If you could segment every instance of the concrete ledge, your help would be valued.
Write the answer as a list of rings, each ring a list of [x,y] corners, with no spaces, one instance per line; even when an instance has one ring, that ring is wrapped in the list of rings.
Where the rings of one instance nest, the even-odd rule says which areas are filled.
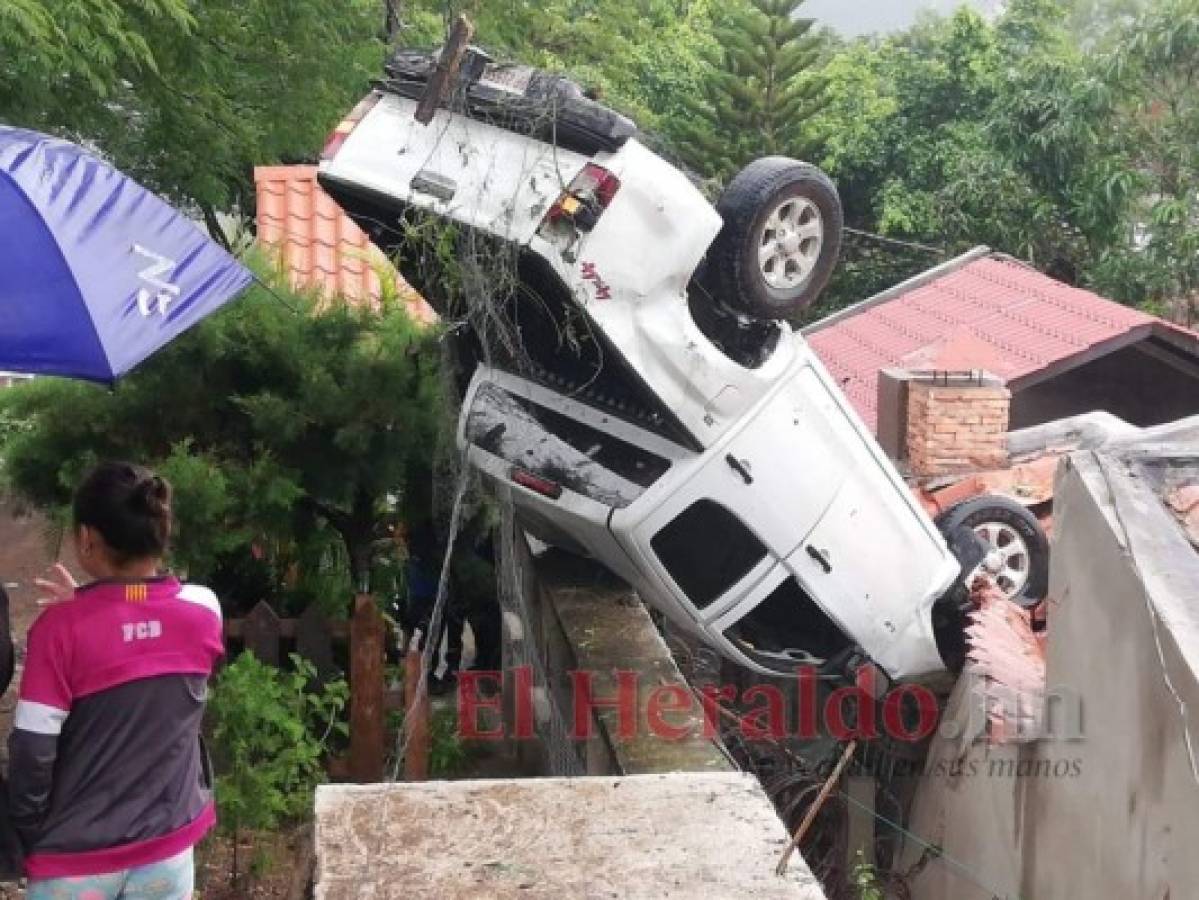
[[[766,900],[824,900],[824,893],[797,853],[783,878],[773,872],[786,841],[785,830],[755,778],[733,772],[641,776],[320,786],[316,801],[317,900],[357,900],[491,898],[498,900],[558,900],[565,898],[762,898]]]
[[[675,741],[652,731],[648,713],[652,692],[657,688],[676,687],[691,701],[690,690],[642,602],[628,586],[586,561],[565,553],[550,551],[537,558],[534,565],[545,606],[553,618],[554,629],[564,637],[564,647],[551,655],[558,694],[558,708],[570,715],[574,710],[574,692],[568,679],[561,678],[567,670],[590,674],[592,695],[596,700],[594,737],[582,748],[587,774],[649,774],[675,772],[732,771],[732,766],[713,737],[704,737],[704,719],[700,703],[696,699],[686,711],[663,713],[664,724],[687,735]],[[634,712],[634,733],[622,735],[619,709],[601,702],[614,700],[620,695],[619,672],[632,673],[638,686]]]

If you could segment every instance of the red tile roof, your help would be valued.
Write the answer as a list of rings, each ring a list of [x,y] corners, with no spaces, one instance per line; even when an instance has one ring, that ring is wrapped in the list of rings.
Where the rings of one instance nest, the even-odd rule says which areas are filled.
[[[340,295],[352,300],[377,300],[381,294],[380,275],[395,279],[400,295],[407,300],[419,322],[433,322],[437,317],[421,297],[406,283],[366,235],[318,185],[315,166],[257,166],[254,173],[257,191],[257,229],[260,242],[277,250],[297,287],[314,287],[330,295]]]
[[[805,336],[870,427],[876,427],[878,370],[889,367],[948,370],[986,369],[1015,387],[1050,368],[1065,367],[1073,359],[1076,364],[1155,334],[1167,334],[1199,356],[1199,334],[1086,291],[1063,284],[1012,258],[986,252],[984,248],[809,327]]]

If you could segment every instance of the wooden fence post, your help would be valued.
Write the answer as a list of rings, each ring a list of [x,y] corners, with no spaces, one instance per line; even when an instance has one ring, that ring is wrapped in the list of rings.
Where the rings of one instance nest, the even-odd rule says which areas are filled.
[[[296,653],[316,667],[318,682],[323,685],[337,672],[334,661],[331,630],[328,622],[317,603],[311,603],[295,623]]]
[[[415,647],[408,650],[404,660],[404,704],[405,716],[403,725],[405,732],[404,778],[409,781],[427,781],[429,770],[430,738],[429,727],[430,705],[427,687],[417,698],[416,693],[421,677],[424,660],[421,651]]]
[[[245,649],[249,650],[261,663],[278,668],[280,661],[281,624],[278,617],[265,601],[260,601],[243,620],[242,635]]]
[[[371,595],[362,594],[355,597],[353,615],[350,625],[351,694],[350,703],[350,775],[352,780],[362,783],[382,781],[384,768],[384,676],[383,667],[386,626]]]

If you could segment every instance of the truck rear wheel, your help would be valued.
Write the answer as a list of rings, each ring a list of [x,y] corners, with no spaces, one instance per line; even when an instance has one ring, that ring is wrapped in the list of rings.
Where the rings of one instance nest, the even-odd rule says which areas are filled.
[[[783,157],[766,157],[750,163],[730,182],[715,207],[725,223],[708,252],[705,279],[707,291],[727,308],[760,319],[793,319],[818,297],[830,278],[839,255],[843,217],[839,196],[831,180],[815,166]]]
[[[937,520],[942,532],[947,533],[958,527],[969,527],[984,543],[984,558],[968,579],[979,573],[990,576],[1006,597],[1024,606],[1032,606],[1044,598],[1048,589],[1049,546],[1047,538],[1036,517],[1019,503],[1006,497],[994,495],[982,495],[954,506]]]

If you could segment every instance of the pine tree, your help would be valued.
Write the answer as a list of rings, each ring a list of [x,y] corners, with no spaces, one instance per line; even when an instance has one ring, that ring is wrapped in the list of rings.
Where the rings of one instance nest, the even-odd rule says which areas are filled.
[[[826,81],[813,70],[821,57],[822,39],[811,32],[814,22],[796,15],[805,0],[742,0],[717,32],[719,49],[712,60],[702,94],[691,103],[690,120],[682,126],[679,144],[685,160],[705,175],[725,179],[755,157],[776,154],[802,157],[810,144],[809,118],[825,105]]]

